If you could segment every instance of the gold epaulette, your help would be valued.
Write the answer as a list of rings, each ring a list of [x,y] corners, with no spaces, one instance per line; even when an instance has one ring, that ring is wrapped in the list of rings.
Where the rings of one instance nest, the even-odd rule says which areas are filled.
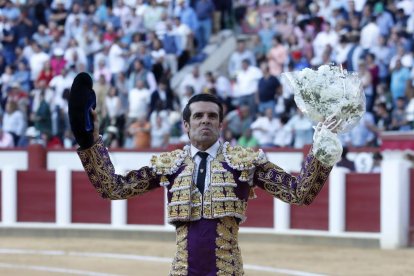
[[[255,151],[251,148],[246,148],[239,146],[231,146],[227,141],[223,146],[223,153],[226,161],[231,168],[241,171],[249,170],[254,168],[255,166],[263,164],[268,161],[263,151],[260,149],[257,151]]]
[[[159,175],[170,175],[175,173],[179,168],[188,154],[189,150],[189,146],[185,146],[182,150],[178,149],[170,152],[165,152],[158,155],[154,155],[151,159],[151,166],[154,172],[155,172]]]

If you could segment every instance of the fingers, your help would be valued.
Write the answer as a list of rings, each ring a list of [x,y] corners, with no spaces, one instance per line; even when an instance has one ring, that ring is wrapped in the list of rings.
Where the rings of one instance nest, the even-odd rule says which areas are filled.
[[[93,133],[94,141],[95,143],[99,138],[99,121],[97,111],[91,108],[90,111],[91,114],[93,119],[94,127]]]

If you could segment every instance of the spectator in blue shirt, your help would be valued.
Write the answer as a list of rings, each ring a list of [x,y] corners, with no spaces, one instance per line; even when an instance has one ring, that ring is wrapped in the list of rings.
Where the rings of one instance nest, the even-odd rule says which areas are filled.
[[[197,34],[198,50],[202,50],[208,43],[211,35],[212,29],[212,21],[215,8],[213,2],[210,0],[197,0],[195,7],[196,14],[199,22],[199,28]]]

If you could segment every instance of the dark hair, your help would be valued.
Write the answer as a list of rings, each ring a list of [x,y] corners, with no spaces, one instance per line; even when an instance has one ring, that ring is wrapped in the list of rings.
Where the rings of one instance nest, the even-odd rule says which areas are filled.
[[[183,121],[188,122],[190,121],[191,114],[190,105],[195,102],[211,102],[217,104],[219,108],[219,121],[222,122],[224,116],[223,111],[223,107],[219,99],[214,95],[206,93],[202,93],[193,96],[190,98],[183,111]]]

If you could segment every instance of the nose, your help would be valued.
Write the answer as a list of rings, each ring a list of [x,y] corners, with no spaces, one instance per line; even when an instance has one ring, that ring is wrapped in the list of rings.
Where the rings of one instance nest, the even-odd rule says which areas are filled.
[[[201,122],[202,124],[206,124],[210,123],[210,120],[208,115],[206,113],[202,118]]]

